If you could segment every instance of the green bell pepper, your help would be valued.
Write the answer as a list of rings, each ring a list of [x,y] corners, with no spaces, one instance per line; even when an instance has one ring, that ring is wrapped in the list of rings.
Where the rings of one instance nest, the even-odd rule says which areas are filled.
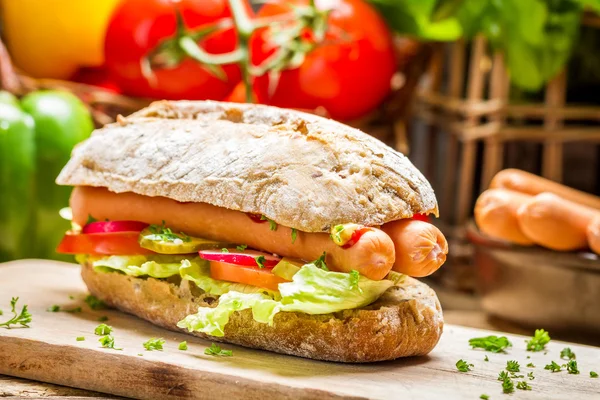
[[[3,232],[0,242],[0,262],[18,258],[29,257],[32,250],[32,226],[34,191],[35,148],[35,135],[33,118],[18,107],[18,103],[14,97],[2,94],[0,100],[0,231]]]

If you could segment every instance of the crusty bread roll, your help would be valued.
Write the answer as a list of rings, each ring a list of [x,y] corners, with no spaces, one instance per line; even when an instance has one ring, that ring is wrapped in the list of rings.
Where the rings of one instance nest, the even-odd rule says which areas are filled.
[[[97,131],[74,150],[72,158],[56,180],[60,185],[105,187],[114,192],[132,192],[148,196],[162,196],[183,202],[202,202],[229,209],[263,215],[281,225],[307,232],[328,232],[331,226],[351,222],[368,226],[377,226],[418,213],[437,213],[437,203],[431,185],[406,157],[365,133],[337,122],[308,114],[266,106],[212,102],[162,101]]]
[[[407,276],[404,281],[390,288],[375,302],[361,309],[346,310],[332,314],[316,315],[294,312],[281,312],[275,316],[273,326],[254,321],[250,310],[234,313],[225,328],[225,337],[211,337],[197,331],[190,334],[214,341],[220,341],[287,354],[321,360],[356,363],[389,360],[401,357],[427,354],[435,347],[442,333],[443,325],[442,311],[436,295],[428,286]],[[177,322],[196,312],[199,306],[216,306],[218,296],[204,294],[194,295],[185,280],[180,286],[153,278],[141,279],[117,273],[96,273],[87,263],[82,268],[82,277],[91,293],[108,304],[168,329],[187,332],[177,327]]]

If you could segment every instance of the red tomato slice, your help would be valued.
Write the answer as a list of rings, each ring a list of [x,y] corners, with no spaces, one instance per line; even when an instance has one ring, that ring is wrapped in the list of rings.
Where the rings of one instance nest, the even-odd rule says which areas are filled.
[[[92,222],[85,225],[82,230],[83,234],[103,233],[126,232],[140,232],[144,229],[149,226],[149,224],[137,221],[99,221],[95,222]]]
[[[264,268],[262,269],[256,266],[244,266],[215,261],[210,262],[211,277],[215,279],[246,284],[277,291],[279,282],[280,283],[288,282],[286,280],[272,273],[272,268]]]
[[[412,218],[412,219],[417,220],[423,221],[425,222],[429,222],[429,218],[428,215],[424,214],[414,214]]]
[[[242,251],[235,249],[228,249],[228,253],[221,250],[200,250],[199,253],[200,257],[206,260],[222,262],[241,266],[258,267],[257,258],[261,256],[265,258],[262,262],[263,266],[268,268],[273,267],[278,264],[281,258],[270,254],[252,250],[246,250]]]
[[[125,255],[148,254],[155,254],[154,252],[140,247],[138,243],[139,232],[133,232],[96,233],[90,234],[76,234],[69,231],[65,235],[57,248],[57,252],[63,254],[79,254],[102,255]]]
[[[354,231],[351,236],[347,243],[342,246],[340,246],[344,249],[350,248],[351,247],[361,238],[364,233],[365,233],[372,229],[368,227],[363,227]]]

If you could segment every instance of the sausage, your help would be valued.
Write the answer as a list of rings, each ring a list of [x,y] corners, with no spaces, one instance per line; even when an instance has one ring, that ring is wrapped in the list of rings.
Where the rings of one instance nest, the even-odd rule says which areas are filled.
[[[597,254],[600,254],[600,216],[597,216],[591,221],[586,230],[586,232],[589,248]]]
[[[519,226],[517,215],[518,208],[533,197],[525,194],[504,189],[489,189],[481,194],[476,203],[474,213],[476,223],[481,232],[490,237],[507,241],[525,246],[534,245],[533,241],[524,234]]]
[[[416,277],[422,277],[430,275],[434,272],[445,262],[448,251],[448,244],[444,236],[438,228],[433,225],[423,221],[406,219],[407,220],[398,220],[384,224],[381,229],[391,237],[395,247],[396,260],[392,268],[395,271]]]
[[[542,193],[526,201],[517,211],[517,217],[519,225],[524,234],[537,244],[554,250],[565,251],[577,250],[587,247],[587,229],[594,217],[600,213],[596,210],[562,198],[552,193]]]
[[[244,244],[250,247],[281,255],[312,261],[317,259],[326,251],[326,264],[333,270],[344,272],[356,270],[366,277],[376,280],[383,279],[391,269],[395,258],[394,244],[389,236],[379,229],[371,228],[352,247],[344,249],[333,242],[327,233],[316,233],[296,232],[296,240],[292,243],[292,229],[279,225],[276,230],[270,230],[270,223],[255,223],[247,214],[203,203],[183,203],[163,197],[151,197],[130,193],[113,193],[104,188],[83,187],[74,187],[70,202],[74,222],[83,226],[90,215],[99,220],[134,220],[152,224],[161,224],[163,220],[175,232],[182,231],[189,235],[215,240]]]
[[[546,192],[552,193],[565,199],[577,203],[596,209],[600,209],[600,197],[574,189],[568,187],[558,183],[518,169],[506,169],[496,174],[492,180],[489,188],[503,188],[531,195],[535,195]]]

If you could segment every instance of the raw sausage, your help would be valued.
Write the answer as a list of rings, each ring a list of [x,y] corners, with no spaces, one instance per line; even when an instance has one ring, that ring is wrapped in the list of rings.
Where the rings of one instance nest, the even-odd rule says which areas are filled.
[[[533,197],[525,194],[504,189],[489,189],[481,194],[476,203],[474,213],[476,223],[481,232],[492,238],[499,239],[526,246],[535,244],[522,232],[517,219],[517,211],[519,207]]]

